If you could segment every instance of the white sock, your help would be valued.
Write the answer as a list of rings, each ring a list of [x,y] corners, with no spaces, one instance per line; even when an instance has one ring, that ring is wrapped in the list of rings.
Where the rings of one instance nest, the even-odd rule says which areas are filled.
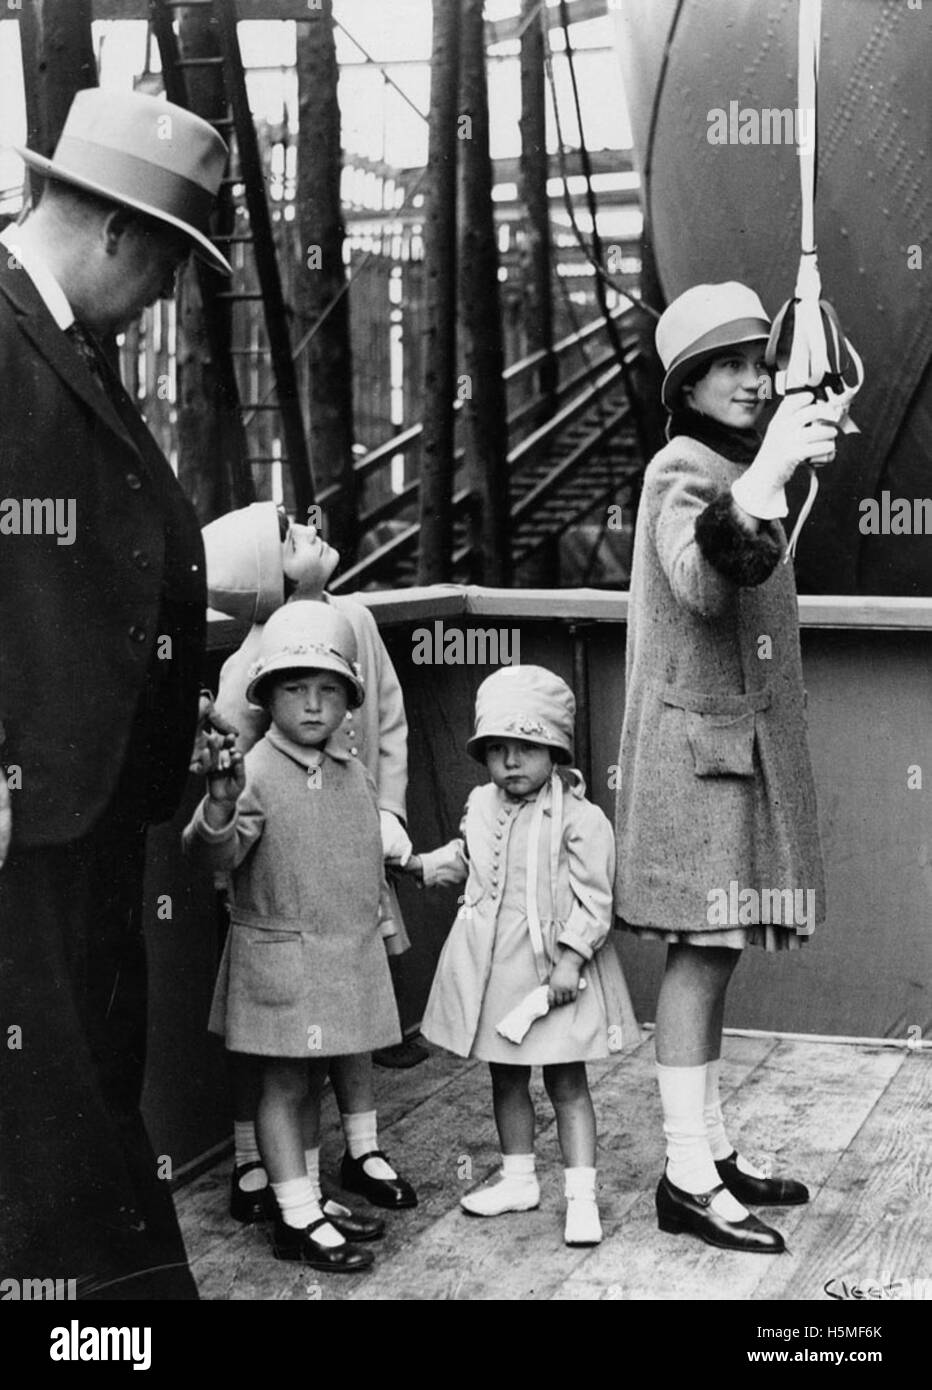
[[[320,1202],[322,1196],[319,1171],[320,1159],[320,1146],[310,1149],[305,1149],[305,1158],[307,1173],[315,1199]]]
[[[595,1200],[596,1169],[592,1167],[580,1167],[564,1168],[564,1192],[567,1200],[578,1198]]]
[[[502,1171],[505,1178],[528,1181],[535,1177],[536,1161],[534,1153],[529,1154],[502,1155]]]
[[[239,1168],[248,1163],[261,1162],[261,1155],[258,1146],[254,1121],[246,1122],[234,1121],[235,1167]],[[238,1182],[242,1191],[258,1191],[268,1186],[268,1176],[264,1169],[253,1169]]]
[[[707,1136],[713,1159],[719,1161],[736,1153],[736,1165],[743,1173],[760,1178],[765,1176],[752,1162],[736,1151],[736,1147],[728,1137],[725,1127],[720,1095],[720,1059],[715,1059],[706,1064],[706,1082],[704,1116]]]
[[[284,1223],[291,1228],[302,1229],[320,1219],[324,1216],[308,1176],[271,1184]],[[333,1227],[326,1225],[314,1230],[313,1237],[319,1244],[333,1247],[343,1244],[343,1239]]]
[[[657,1063],[656,1068],[663,1112],[663,1124],[667,1147],[667,1176],[673,1185],[688,1193],[695,1194],[707,1192],[720,1185],[721,1180],[715,1167],[705,1130],[704,1113],[706,1090],[706,1065],[687,1067],[672,1067]],[[718,1194],[711,1204],[713,1210],[728,1221],[740,1221],[749,1213],[727,1190]]]
[[[356,1159],[378,1148],[377,1125],[377,1111],[370,1111],[346,1114],[341,1112],[341,1118],[348,1150],[351,1156]],[[367,1175],[376,1179],[395,1179],[397,1175],[393,1168],[381,1158],[371,1158],[364,1163],[364,1170]]]
[[[720,1074],[720,1059],[714,1059],[706,1064],[706,1075],[704,1113],[706,1133],[713,1159],[720,1160],[729,1157],[735,1149],[725,1130],[724,1118],[721,1104],[719,1078]]]

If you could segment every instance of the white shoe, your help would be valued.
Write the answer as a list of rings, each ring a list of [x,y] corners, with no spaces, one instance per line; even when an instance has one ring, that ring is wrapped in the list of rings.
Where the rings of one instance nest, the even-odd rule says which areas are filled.
[[[567,1199],[564,1241],[569,1246],[593,1246],[602,1242],[603,1235],[597,1203],[594,1198],[584,1197],[572,1197]]]
[[[535,1209],[539,1206],[540,1191],[537,1179],[533,1175],[509,1176],[500,1175],[498,1179],[463,1197],[460,1203],[462,1209],[471,1215],[484,1216],[495,1216],[508,1212],[517,1212]]]

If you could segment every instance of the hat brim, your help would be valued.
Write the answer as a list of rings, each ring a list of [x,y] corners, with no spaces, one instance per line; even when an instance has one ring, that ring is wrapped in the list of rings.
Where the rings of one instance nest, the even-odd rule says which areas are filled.
[[[665,375],[661,393],[663,406],[672,413],[680,403],[678,398],[683,379],[704,361],[721,353],[723,349],[756,341],[765,341],[769,340],[771,324],[766,320],[757,318],[742,318],[718,326],[699,338],[674,359]]]
[[[365,693],[362,682],[343,664],[336,659],[320,654],[315,654],[313,659],[293,653],[285,653],[272,659],[249,683],[246,690],[246,701],[256,706],[262,703],[256,698],[258,689],[271,676],[279,672],[289,670],[327,670],[339,675],[348,685],[350,692],[349,708],[358,708],[364,703]]]
[[[485,765],[484,745],[487,741],[499,738],[506,738],[511,739],[522,736],[515,734],[513,730],[498,732],[491,730],[470,738],[466,743],[466,753],[480,764]],[[534,743],[547,748],[551,752],[554,762],[567,766],[572,764],[572,752],[562,745],[548,742],[540,738],[531,739],[523,737],[521,741]]]
[[[136,210],[181,232],[192,241],[194,253],[213,268],[229,276],[233,274],[232,266],[207,237],[191,225],[143,201],[129,197],[97,182],[72,173],[50,159],[24,147],[14,146],[15,151],[27,165],[46,177],[74,186],[118,204]]]

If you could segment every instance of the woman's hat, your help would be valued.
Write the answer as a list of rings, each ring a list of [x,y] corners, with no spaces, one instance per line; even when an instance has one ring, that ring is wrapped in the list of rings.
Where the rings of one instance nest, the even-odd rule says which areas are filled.
[[[365,691],[357,658],[356,636],[348,619],[326,603],[297,599],[278,609],[265,624],[260,642],[258,659],[249,667],[246,698],[249,703],[259,704],[258,689],[268,676],[283,670],[309,669],[333,671],[345,679],[350,687],[349,707],[358,707],[363,703]]]
[[[491,738],[515,738],[541,744],[551,749],[556,762],[571,764],[576,704],[574,694],[563,679],[545,668],[534,665],[512,665],[500,669],[485,679],[479,687],[476,697],[474,733],[465,746],[468,754],[478,761],[484,762],[484,740]]]
[[[655,336],[656,347],[666,373],[662,389],[662,402],[669,412],[677,408],[679,391],[684,379],[704,361],[717,355],[723,349],[737,344],[770,338],[770,320],[757,294],[739,281],[717,284],[700,284],[684,292],[668,306],[658,321]]]
[[[228,147],[212,125],[185,109],[149,95],[88,88],[76,93],[51,160],[26,148],[15,147],[26,163],[45,177],[59,180],[143,213],[182,232],[193,241],[195,251],[212,266],[232,275],[232,267],[209,240],[209,217],[225,171]]]
[[[282,551],[278,509],[273,501],[255,503],[222,516],[201,529],[206,559],[208,602],[210,606],[231,617],[251,623],[264,623],[284,602],[284,581]]]

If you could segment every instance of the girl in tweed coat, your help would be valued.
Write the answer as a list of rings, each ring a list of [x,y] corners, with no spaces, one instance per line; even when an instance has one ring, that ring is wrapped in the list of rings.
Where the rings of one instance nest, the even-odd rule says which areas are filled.
[[[628,624],[626,697],[616,814],[618,856],[616,906],[624,928],[668,944],[667,964],[656,1012],[657,1067],[667,1144],[667,1166],[656,1195],[660,1229],[689,1232],[722,1247],[778,1254],[784,1247],[781,1235],[749,1213],[743,1203],[790,1204],[809,1200],[801,1182],[767,1177],[735,1151],[723,1125],[718,1076],[726,988],[743,946],[751,943],[772,951],[800,946],[823,914],[823,881],[813,781],[807,746],[795,586],[779,519],[788,513],[783,488],[799,463],[825,453],[835,435],[838,413],[806,392],[785,399],[762,438],[755,428],[764,403],[759,392],[769,321],[757,295],[739,283],[697,286],[670,305],[657,326],[657,348],[667,371],[662,396],[670,415],[667,444],[646,469],[635,539]]]
[[[269,708],[271,728],[246,756],[236,750],[226,771],[218,763],[209,775],[209,791],[184,833],[185,844],[215,869],[234,871],[232,923],[216,988],[211,1027],[223,1033],[229,1051],[261,1057],[261,1090],[257,1118],[259,1148],[278,1207],[272,1244],[277,1258],[297,1259],[321,1269],[347,1273],[368,1267],[372,1255],[347,1243],[382,1233],[349,1216],[330,1220],[320,1207],[320,1188],[308,1166],[319,1145],[321,1089],[333,1057],[363,1053],[399,1041],[400,1029],[382,937],[386,898],[377,799],[371,775],[333,738],[351,708],[364,702],[350,622],[324,604],[301,602],[287,605],[269,618],[246,695]]]
[[[545,1085],[555,1108],[565,1170],[566,1244],[593,1245],[602,1238],[595,1192],[596,1125],[584,1065],[639,1040],[621,968],[610,940],[614,847],[610,822],[587,798],[581,776],[573,768],[554,766],[569,763],[576,700],[563,680],[541,666],[504,667],[484,681],[477,692],[475,733],[466,748],[490,770],[491,782],[472,791],[468,800],[460,838],[429,854],[413,856],[407,868],[427,884],[466,882],[462,905],[440,957],[422,1025],[424,1036],[458,1055],[483,1059],[490,1064],[495,1115],[503,1155],[500,1179],[462,1198],[461,1206],[471,1215],[488,1216],[534,1208],[540,1203],[533,1150],[534,1112],[528,1091],[531,1065],[543,1065]],[[513,1010],[523,1017],[516,1028]]]

